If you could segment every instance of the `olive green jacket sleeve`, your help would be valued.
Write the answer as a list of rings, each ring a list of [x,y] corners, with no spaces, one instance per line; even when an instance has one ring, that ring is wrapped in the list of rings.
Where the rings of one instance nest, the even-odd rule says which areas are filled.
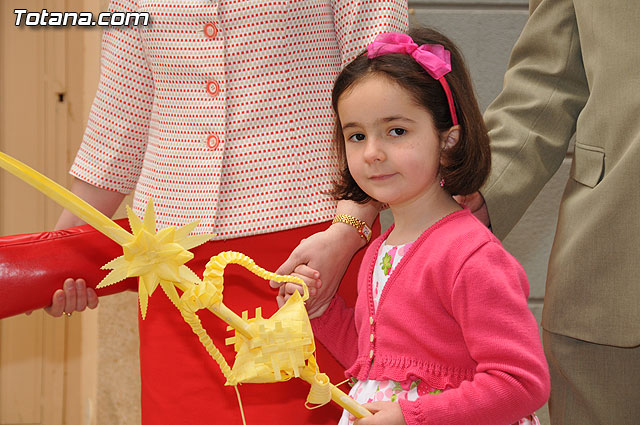
[[[565,157],[570,139],[575,131],[576,121],[589,96],[584,70],[582,64],[577,25],[572,2],[567,0],[542,1],[534,10],[513,50],[504,82],[504,89],[485,113],[485,120],[490,132],[492,155],[492,174],[481,191],[487,203],[494,233],[501,239],[508,234],[546,183],[557,170]]]
[[[491,176],[481,191],[485,198],[494,232],[501,238],[507,235],[565,158],[569,142],[575,134],[575,148],[571,154],[571,169],[559,209],[556,233],[549,261],[542,325],[548,331],[587,341],[624,347],[640,346],[640,192],[637,188],[640,181],[640,24],[640,2],[621,0],[535,0],[531,6],[532,13],[514,49],[502,92],[484,115],[490,131],[493,164]]]

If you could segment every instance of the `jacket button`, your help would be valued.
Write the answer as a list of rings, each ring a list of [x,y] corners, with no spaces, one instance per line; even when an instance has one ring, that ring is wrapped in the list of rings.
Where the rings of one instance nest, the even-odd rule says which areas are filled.
[[[219,83],[215,80],[209,80],[206,85],[206,89],[209,94],[213,96],[217,96],[218,95],[220,91],[220,87]]]
[[[218,31],[216,25],[213,23],[208,23],[204,25],[204,35],[210,39],[215,39],[217,35]]]
[[[214,134],[212,134],[207,137],[206,141],[207,147],[211,150],[216,150],[220,144],[220,140],[218,136]]]

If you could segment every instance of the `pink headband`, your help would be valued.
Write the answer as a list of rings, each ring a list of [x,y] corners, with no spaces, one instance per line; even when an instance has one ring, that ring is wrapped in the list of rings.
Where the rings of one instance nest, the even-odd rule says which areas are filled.
[[[426,44],[419,46],[408,35],[401,33],[384,33],[377,36],[373,42],[367,46],[368,58],[372,59],[386,54],[397,53],[410,55],[425,69],[430,76],[439,81],[445,91],[452,119],[453,124],[457,126],[458,122],[455,107],[451,90],[444,76],[451,71],[450,52],[439,44]]]

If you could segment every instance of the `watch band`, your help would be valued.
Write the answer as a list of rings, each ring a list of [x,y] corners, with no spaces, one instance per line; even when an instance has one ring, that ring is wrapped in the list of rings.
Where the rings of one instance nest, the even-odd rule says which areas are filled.
[[[372,233],[371,228],[363,221],[350,215],[344,214],[338,214],[333,218],[332,224],[334,223],[341,222],[350,225],[356,229],[360,235],[367,243],[370,241]]]

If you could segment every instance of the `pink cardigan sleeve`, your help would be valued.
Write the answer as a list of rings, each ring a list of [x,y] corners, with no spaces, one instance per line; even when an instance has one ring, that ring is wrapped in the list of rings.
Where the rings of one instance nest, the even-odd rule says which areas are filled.
[[[354,308],[346,308],[343,298],[335,295],[329,307],[322,316],[311,320],[312,327],[315,337],[320,341],[345,369],[347,369],[354,364],[357,356],[358,348],[357,340],[358,336],[355,324]]]
[[[499,242],[491,242],[482,246],[467,259],[456,277],[442,292],[449,296],[447,307],[461,327],[469,352],[477,364],[473,381],[464,381],[457,389],[449,389],[438,395],[424,395],[414,402],[400,401],[403,414],[408,425],[506,424],[513,423],[530,414],[543,405],[548,398],[550,386],[548,368],[541,345],[537,323],[528,308],[527,301],[529,289],[525,272],[517,261],[503,249]]]

